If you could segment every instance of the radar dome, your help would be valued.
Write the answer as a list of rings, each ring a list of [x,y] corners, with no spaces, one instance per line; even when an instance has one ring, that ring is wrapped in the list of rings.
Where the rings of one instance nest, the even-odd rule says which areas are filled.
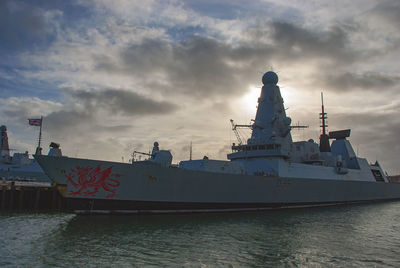
[[[264,85],[269,84],[275,84],[275,86],[278,82],[278,75],[274,72],[273,71],[269,71],[265,73],[262,78],[262,81]]]

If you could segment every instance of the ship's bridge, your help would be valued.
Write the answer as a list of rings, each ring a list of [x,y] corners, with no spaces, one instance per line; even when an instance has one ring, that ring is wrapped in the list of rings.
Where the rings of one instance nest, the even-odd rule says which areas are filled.
[[[227,155],[227,158],[231,160],[247,158],[256,158],[263,157],[280,156],[287,157],[288,155],[287,153],[283,153],[281,149],[281,144],[263,144],[257,145],[251,144],[253,145],[246,144],[248,145],[235,145],[235,143],[232,147],[232,153]]]

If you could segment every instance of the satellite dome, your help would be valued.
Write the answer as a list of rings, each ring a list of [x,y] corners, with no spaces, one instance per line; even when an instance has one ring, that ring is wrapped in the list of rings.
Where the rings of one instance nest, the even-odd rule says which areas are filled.
[[[262,78],[262,81],[264,85],[269,84],[275,84],[275,86],[278,82],[278,75],[274,72],[273,71],[269,71],[265,73]]]

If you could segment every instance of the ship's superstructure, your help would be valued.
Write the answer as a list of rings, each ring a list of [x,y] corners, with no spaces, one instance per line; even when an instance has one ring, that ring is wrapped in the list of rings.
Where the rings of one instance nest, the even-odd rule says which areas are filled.
[[[326,123],[327,115],[324,109],[322,93],[322,111],[320,115],[322,131],[319,145],[313,140],[293,142],[291,135],[291,118],[286,116],[285,109],[278,84],[278,76],[273,72],[266,72],[262,79],[263,85],[258,102],[256,117],[252,126],[252,134],[246,144],[232,145],[233,152],[226,156],[232,161],[201,160],[193,161],[182,161],[179,167],[194,170],[207,170],[206,166],[210,167],[209,171],[215,170],[215,166],[222,166],[225,173],[231,170],[236,173],[251,175],[271,175],[283,177],[298,177],[314,179],[330,179],[375,181],[376,177],[370,169],[376,169],[380,164],[370,166],[366,159],[357,157],[350,143],[347,139],[350,135],[350,129],[326,133]],[[388,182],[382,170],[378,168],[379,177]],[[331,147],[328,139],[334,139]]]
[[[35,159],[29,157],[29,155],[27,151],[23,153],[16,152],[11,157],[6,126],[2,125],[0,128],[1,141],[0,148],[0,179],[9,180],[22,180],[29,181],[46,182],[50,182],[49,178],[45,175],[42,169],[36,161]]]
[[[262,78],[263,85],[258,103],[257,113],[252,125],[252,134],[245,144],[241,143],[232,145],[232,152],[227,155],[228,161],[207,159],[181,161],[178,166],[172,164],[172,155],[168,150],[160,150],[157,141],[148,160],[135,162],[131,164],[52,156],[35,156],[47,174],[58,186],[62,194],[69,199],[71,209],[86,212],[106,211],[111,212],[174,212],[228,210],[247,210],[320,205],[395,199],[400,199],[400,184],[389,182],[379,163],[369,165],[367,160],[356,155],[349,141],[350,129],[326,132],[326,115],[322,101],[322,132],[319,144],[311,140],[293,142],[291,134],[291,120],[286,114],[278,82],[278,76],[273,72],[266,72]]]

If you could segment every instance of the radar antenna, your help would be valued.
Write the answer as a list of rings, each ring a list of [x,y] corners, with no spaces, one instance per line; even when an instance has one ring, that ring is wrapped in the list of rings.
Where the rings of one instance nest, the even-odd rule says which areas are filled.
[[[299,121],[296,125],[291,125],[290,128],[293,129],[302,129],[309,128],[309,126],[307,125],[300,125]]]

